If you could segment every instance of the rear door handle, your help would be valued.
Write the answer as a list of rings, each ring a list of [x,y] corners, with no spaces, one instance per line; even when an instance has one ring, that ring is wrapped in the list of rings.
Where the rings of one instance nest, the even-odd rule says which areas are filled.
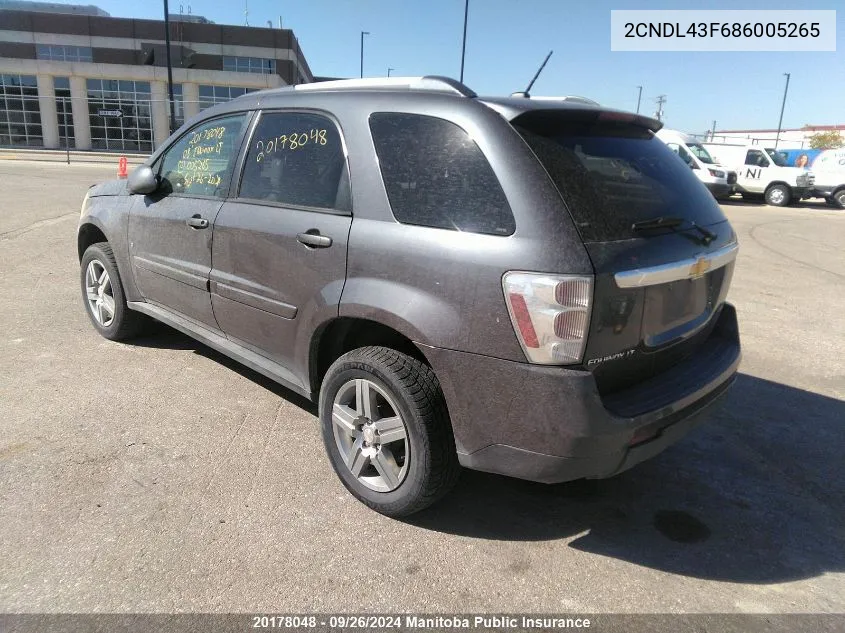
[[[327,236],[320,235],[318,230],[314,229],[308,231],[297,235],[297,241],[307,246],[317,248],[326,248],[332,246],[332,239]]]
[[[190,218],[186,220],[187,225],[193,228],[198,229],[203,229],[208,228],[209,224],[208,220],[203,218],[198,214],[196,214]]]

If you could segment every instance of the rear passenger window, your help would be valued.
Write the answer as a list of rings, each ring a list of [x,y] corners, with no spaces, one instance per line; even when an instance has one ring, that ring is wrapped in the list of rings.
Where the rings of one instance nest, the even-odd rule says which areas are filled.
[[[463,129],[446,120],[422,115],[391,113],[375,113],[370,116],[370,126],[384,183],[394,216],[401,223],[493,235],[511,235],[515,229],[515,222],[501,186],[481,150]]]
[[[332,120],[317,114],[288,112],[262,114],[253,134],[245,164],[239,194],[240,198],[271,202],[284,205],[313,207],[349,211],[351,204],[345,157],[339,133]]]

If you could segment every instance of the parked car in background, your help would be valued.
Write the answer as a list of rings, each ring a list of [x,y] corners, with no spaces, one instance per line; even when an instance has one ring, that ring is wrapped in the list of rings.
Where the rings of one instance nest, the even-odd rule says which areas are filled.
[[[665,143],[692,169],[695,176],[708,188],[715,198],[719,199],[729,197],[733,192],[737,177],[736,173],[718,164],[711,156],[701,142],[689,135],[678,131],[663,128],[656,133],[657,137]]]
[[[741,356],[736,311],[726,300],[738,250],[736,234],[718,205],[691,173],[653,133],[662,125],[654,119],[581,102],[479,97],[463,84],[446,78],[416,77],[314,83],[252,93],[201,112],[125,180],[92,187],[83,203],[77,238],[82,299],[94,328],[107,339],[123,340],[137,333],[146,316],[162,321],[317,403],[324,445],[331,464],[344,486],[368,507],[392,516],[408,515],[433,503],[454,485],[461,466],[547,483],[615,475],[667,448],[700,423],[733,382]],[[280,432],[322,467],[302,429],[282,428]],[[291,472],[289,486],[313,474]]]
[[[735,170],[737,174],[736,190],[746,197],[763,197],[766,203],[775,206],[784,206],[812,196],[814,177],[812,172],[796,167],[786,167],[783,159],[775,150],[755,146],[715,143],[703,143],[705,147],[716,162]]]
[[[840,208],[845,208],[845,149],[832,149],[822,151],[813,163],[813,172],[815,176],[815,182],[813,190],[814,197],[824,198],[829,205]]]

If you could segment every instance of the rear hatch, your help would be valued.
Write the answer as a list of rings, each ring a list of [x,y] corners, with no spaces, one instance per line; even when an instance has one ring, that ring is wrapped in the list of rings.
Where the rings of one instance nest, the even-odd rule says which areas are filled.
[[[510,121],[532,149],[556,185],[585,244],[595,270],[595,285],[589,335],[583,359],[584,367],[594,373],[601,396],[610,396],[666,372],[698,351],[706,343],[716,323],[730,283],[737,248],[735,234],[717,203],[689,167],[652,133],[661,125],[653,119],[598,109],[582,110],[529,110]]]

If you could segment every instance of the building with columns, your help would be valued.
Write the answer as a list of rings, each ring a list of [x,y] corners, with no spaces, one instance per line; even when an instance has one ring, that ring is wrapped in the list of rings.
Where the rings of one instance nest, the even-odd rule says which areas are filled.
[[[149,153],[170,135],[170,107],[166,61],[165,30],[164,21],[112,18],[98,7],[0,0],[0,147],[33,147]],[[171,15],[170,30],[174,101],[173,113],[177,126],[203,109],[251,91],[313,81],[313,77],[293,32],[284,28],[217,25],[199,16]]]

